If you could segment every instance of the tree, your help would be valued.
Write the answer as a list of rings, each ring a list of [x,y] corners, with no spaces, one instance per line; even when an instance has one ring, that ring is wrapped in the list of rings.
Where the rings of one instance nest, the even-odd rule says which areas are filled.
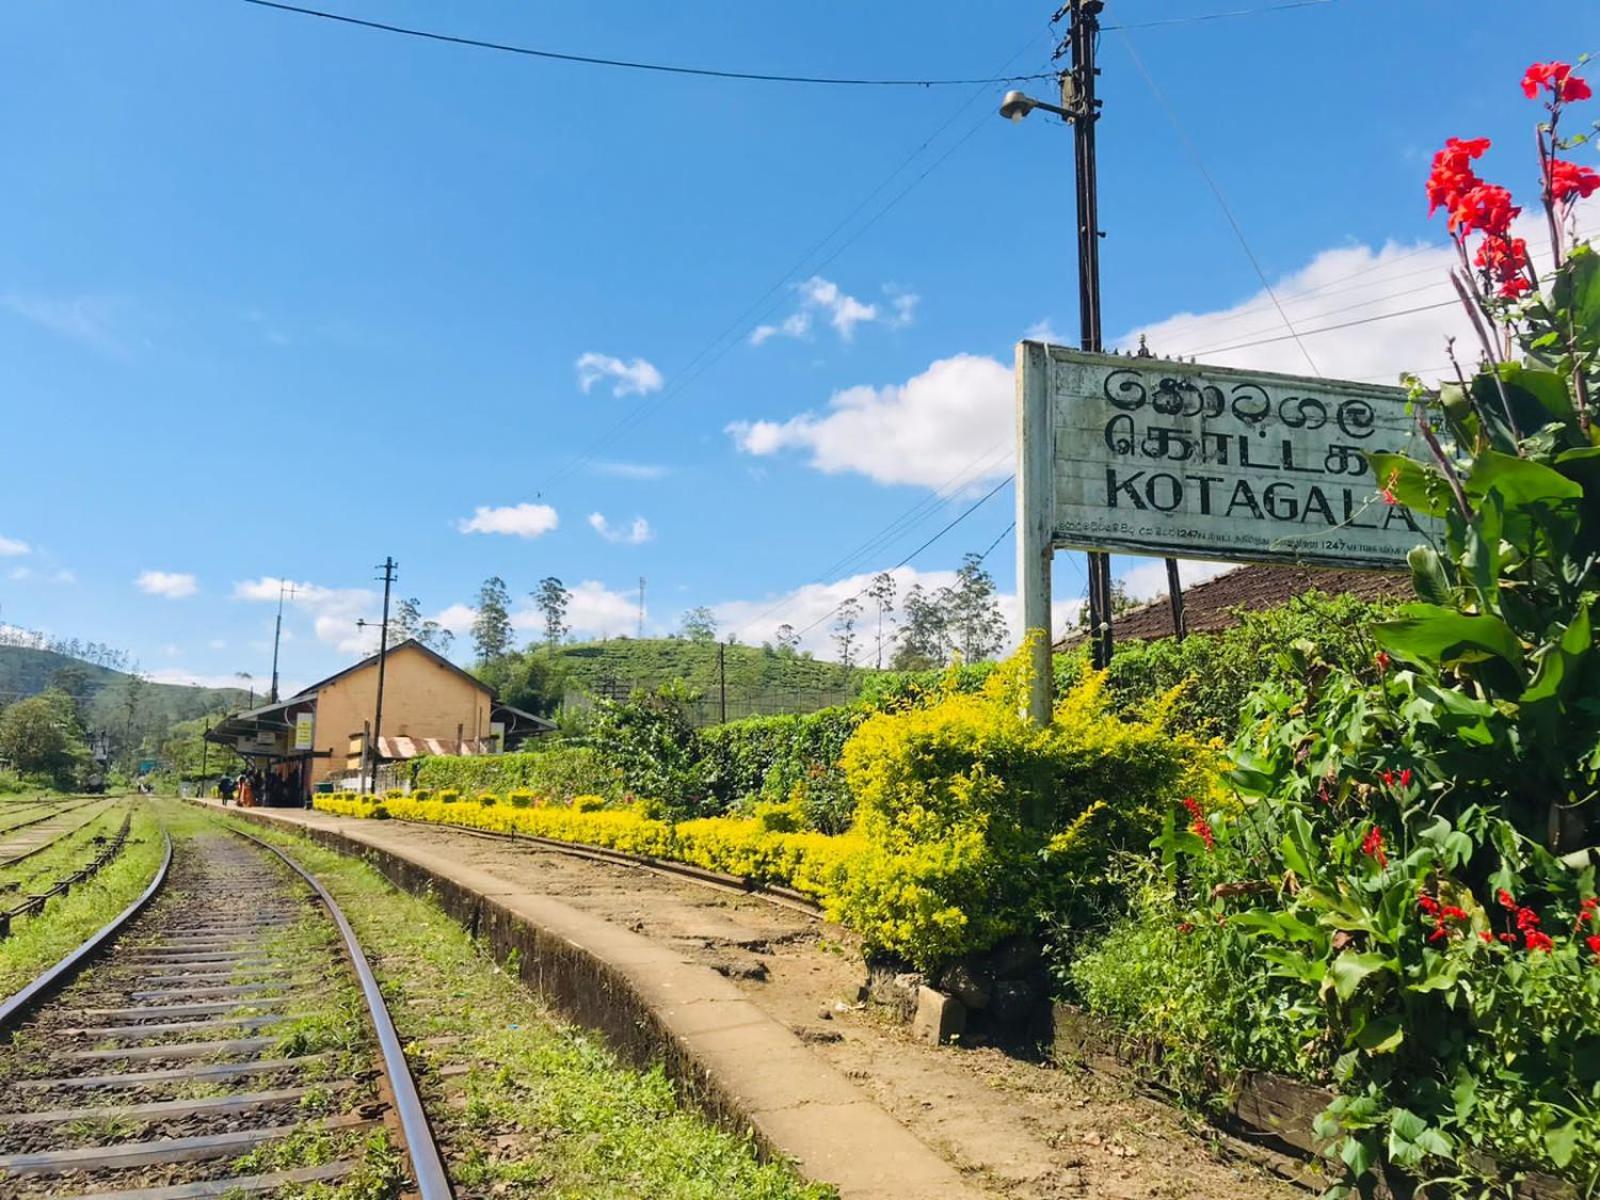
[[[877,612],[876,666],[881,669],[883,665],[885,641],[884,634],[884,625],[886,617],[891,620],[891,629],[890,640],[893,641],[892,622],[896,592],[896,582],[890,571],[883,571],[874,576],[867,590],[867,596],[875,603]]]
[[[424,646],[441,654],[447,653],[453,641],[453,634],[435,621],[421,617],[420,602],[415,598],[404,598],[398,601],[390,618],[387,643],[390,648],[409,639],[414,639]]]
[[[552,648],[558,645],[569,630],[564,620],[570,603],[570,593],[559,578],[551,576],[542,579],[538,588],[531,595],[544,620],[546,644]]]
[[[841,663],[847,668],[853,666],[857,636],[855,632],[856,624],[862,613],[862,605],[852,596],[841,604],[836,612],[833,639],[838,648]]]
[[[471,630],[477,661],[481,663],[494,661],[510,652],[513,646],[513,634],[509,613],[510,596],[504,580],[496,576],[485,580],[478,593],[477,612]]]
[[[981,555],[971,552],[965,555],[954,584],[940,593],[947,612],[951,640],[966,662],[976,662],[993,657],[1004,645],[1007,627],[999,607],[994,580],[983,566]]]
[[[904,616],[899,645],[890,664],[897,670],[927,669],[941,665],[946,661],[948,619],[944,608],[937,597],[930,597],[920,584],[913,584],[906,594],[903,608]]]
[[[680,620],[679,635],[692,641],[703,642],[715,641],[717,632],[717,622],[709,607],[699,606],[685,612]]]
[[[798,648],[799,637],[791,623],[784,623],[776,629],[775,638],[777,648],[780,653],[794,654]]]
[[[74,767],[87,758],[88,752],[72,698],[65,693],[52,690],[16,702],[0,713],[0,755],[24,773],[47,775],[61,783],[69,782]]]

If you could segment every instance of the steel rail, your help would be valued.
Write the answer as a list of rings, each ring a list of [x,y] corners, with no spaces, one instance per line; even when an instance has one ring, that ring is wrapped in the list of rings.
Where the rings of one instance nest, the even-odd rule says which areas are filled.
[[[529,843],[562,854],[615,865],[637,868],[754,898],[816,918],[824,916],[822,907],[805,894],[793,889],[734,874],[720,872],[673,860],[605,847],[563,841],[536,835],[486,830],[446,822],[412,821],[401,818],[392,818],[396,823],[437,829],[445,829],[491,840]]]
[[[55,817],[78,811],[93,804],[98,803],[107,798],[93,797],[74,805],[54,807],[43,815],[10,825],[0,827],[0,839],[4,839],[14,832],[42,823]],[[108,799],[114,800],[122,797],[112,797]]]
[[[92,825],[112,809],[118,801],[126,797],[118,797],[111,800],[107,806],[71,828],[62,832],[50,840],[21,853],[0,859],[0,870],[8,869],[60,844],[66,839],[75,835]],[[0,843],[0,853],[8,849]]]
[[[36,1005],[60,986],[92,955],[146,906],[165,882],[173,855],[173,844],[169,831],[162,829],[165,846],[163,859],[150,883],[141,894],[120,913],[71,952],[19,991],[0,1004],[0,1037],[7,1032]]]
[[[370,1019],[378,1040],[420,1200],[454,1200],[451,1185],[396,1030],[370,966],[356,936],[341,908],[320,882],[288,854],[272,844],[243,831],[224,824],[233,833],[276,855],[311,887],[339,929],[347,957],[360,982]]]

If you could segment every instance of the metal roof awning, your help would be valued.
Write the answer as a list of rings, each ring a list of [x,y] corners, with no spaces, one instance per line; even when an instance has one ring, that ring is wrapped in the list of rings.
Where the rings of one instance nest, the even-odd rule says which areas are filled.
[[[302,695],[235,714],[227,715],[204,735],[205,739],[215,744],[230,745],[243,738],[253,738],[265,733],[277,733],[291,730],[294,724],[290,717],[290,710],[307,710],[315,707],[315,697]]]
[[[459,741],[453,738],[429,738],[402,736],[381,736],[378,740],[378,755],[384,760],[404,760],[428,755],[445,756],[481,756],[496,753],[496,743],[488,739],[470,739]]]

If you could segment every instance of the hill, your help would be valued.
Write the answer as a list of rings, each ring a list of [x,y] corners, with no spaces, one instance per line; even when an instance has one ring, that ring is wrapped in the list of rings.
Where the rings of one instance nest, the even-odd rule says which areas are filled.
[[[140,726],[160,728],[225,708],[243,708],[249,694],[243,689],[217,689],[148,682],[132,683],[134,676],[48,650],[0,644],[0,706],[60,685],[79,701],[90,727],[103,728],[124,721],[130,686],[134,688]]]
[[[815,659],[803,654],[735,644],[723,647],[720,666],[718,643],[679,638],[651,639],[622,639],[562,645],[553,654],[566,687],[568,705],[581,704],[589,697],[624,699],[637,690],[649,690],[679,680],[701,696],[697,716],[704,721],[716,720],[721,711],[721,685],[725,674],[728,717],[806,711],[851,700],[871,670]]]

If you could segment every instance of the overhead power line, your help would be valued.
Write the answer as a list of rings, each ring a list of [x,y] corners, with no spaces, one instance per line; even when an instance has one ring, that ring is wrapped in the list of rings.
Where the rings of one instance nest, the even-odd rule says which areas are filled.
[[[1114,25],[1101,26],[1103,31],[1115,31],[1191,24],[1268,14],[1295,9],[1324,6],[1335,2],[1335,0],[1290,0],[1290,2],[1252,9],[1243,9]]]
[[[1053,72],[1009,76],[974,78],[884,78],[823,76],[728,70],[575,54],[449,34],[370,20],[271,0],[243,0],[255,6],[324,20],[355,27],[438,42],[572,64],[741,81],[831,86],[886,87],[930,87],[988,85],[1055,77]]]

